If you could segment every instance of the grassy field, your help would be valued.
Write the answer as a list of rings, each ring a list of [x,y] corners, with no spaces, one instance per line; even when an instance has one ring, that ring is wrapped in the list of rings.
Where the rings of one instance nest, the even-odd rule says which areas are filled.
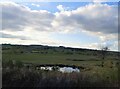
[[[4,54],[3,55],[3,61],[6,60],[14,60],[21,61],[26,63],[41,64],[65,64],[69,65],[84,66],[92,66],[101,65],[103,60],[102,59],[95,56],[86,55],[74,54],[70,55],[66,54],[58,54],[60,53],[56,54],[47,54],[31,53],[15,54],[16,53],[8,54],[10,53],[6,54],[8,53]],[[112,60],[112,58],[108,57],[103,61],[106,62],[110,61],[115,65],[116,62],[118,62],[118,60]],[[75,60],[77,61],[74,61]]]
[[[73,64],[77,65],[86,64],[86,63],[89,64],[87,63],[92,64],[98,64],[102,61],[94,61],[95,58],[96,59],[98,59],[91,56],[79,55],[75,54],[73,55],[59,54],[54,54],[56,55],[50,54],[46,54],[32,53],[28,53],[26,54],[3,54],[3,60],[17,60],[30,63],[45,64],[52,64],[50,63],[55,64],[60,64],[58,63],[64,64]],[[73,61],[69,59],[85,60],[87,61]],[[88,59],[92,59],[94,60],[90,60]]]
[[[97,80],[105,81],[109,81],[109,82],[114,84],[118,83],[118,75],[119,69],[118,70],[119,62],[118,58],[117,53],[111,52],[109,52],[106,56],[104,60],[103,60],[98,51],[92,50],[94,51],[89,50],[73,49],[68,49],[64,48],[64,49],[60,47],[55,47],[51,48],[45,46],[39,47],[40,46],[36,47],[32,46],[33,47],[15,46],[9,46],[9,47],[5,45],[3,48],[2,57],[3,64],[10,60],[15,61],[19,61],[23,63],[31,63],[35,65],[44,64],[60,64],[71,65],[82,66],[86,68],[84,70],[80,72],[80,74],[82,73],[88,75],[86,76],[91,76],[90,78],[92,82],[95,82]],[[5,72],[4,74],[8,73],[9,72]]]

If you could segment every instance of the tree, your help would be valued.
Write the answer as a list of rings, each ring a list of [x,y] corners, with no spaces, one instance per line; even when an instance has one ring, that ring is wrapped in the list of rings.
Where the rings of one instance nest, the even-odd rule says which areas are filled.
[[[108,46],[104,46],[106,47],[102,47],[101,50],[101,55],[103,60],[104,60],[107,54],[108,49],[109,50]]]
[[[102,46],[100,49],[100,57],[104,60],[107,54],[108,49],[109,50],[108,46]],[[102,68],[104,65],[104,61],[102,61],[101,64]]]

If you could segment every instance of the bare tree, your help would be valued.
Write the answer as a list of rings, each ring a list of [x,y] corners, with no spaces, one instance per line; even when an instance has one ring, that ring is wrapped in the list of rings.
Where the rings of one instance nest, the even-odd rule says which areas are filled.
[[[103,59],[101,65],[103,68],[104,64],[104,60],[106,57],[108,49],[109,50],[108,46],[104,46],[100,47],[100,57]]]
[[[101,56],[103,60],[104,60],[107,54],[108,49],[109,50],[108,46],[104,46],[106,47],[101,47]]]

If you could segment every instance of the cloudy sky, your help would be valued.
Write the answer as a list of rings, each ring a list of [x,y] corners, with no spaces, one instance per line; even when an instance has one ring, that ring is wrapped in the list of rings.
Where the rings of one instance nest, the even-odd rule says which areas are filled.
[[[61,46],[85,48],[94,49],[98,49],[102,46],[109,46],[110,50],[117,51],[118,49],[118,3],[116,2],[103,2],[99,3],[95,2],[47,2],[16,2],[18,3],[12,2],[1,2],[0,5],[0,9],[2,6],[2,17],[0,21],[2,25],[2,30],[0,30],[1,38],[0,36],[1,43],[23,44],[38,44],[56,46]]]

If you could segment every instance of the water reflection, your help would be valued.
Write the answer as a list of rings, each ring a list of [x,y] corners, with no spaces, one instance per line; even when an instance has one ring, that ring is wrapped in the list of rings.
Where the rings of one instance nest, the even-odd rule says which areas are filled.
[[[77,68],[73,69],[72,67],[62,67],[64,68],[60,68],[59,71],[64,73],[65,72],[71,73],[72,72],[79,72],[81,71]]]
[[[40,67],[41,70],[47,70],[51,71],[55,70],[59,71],[63,73],[69,73],[76,72],[80,72],[80,69],[76,68],[68,67],[52,67],[46,66],[48,67]]]

